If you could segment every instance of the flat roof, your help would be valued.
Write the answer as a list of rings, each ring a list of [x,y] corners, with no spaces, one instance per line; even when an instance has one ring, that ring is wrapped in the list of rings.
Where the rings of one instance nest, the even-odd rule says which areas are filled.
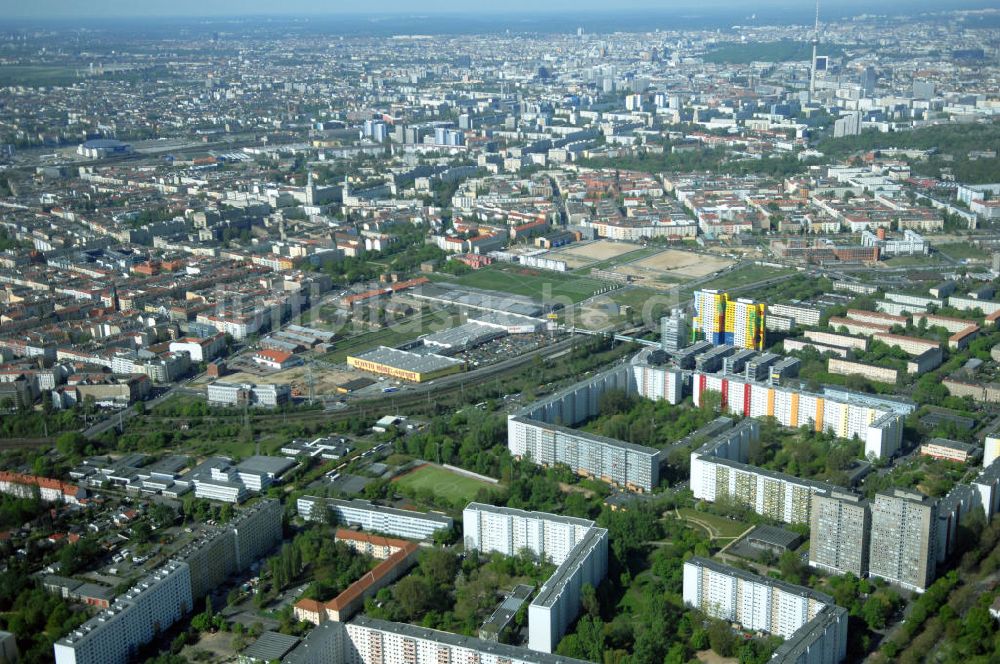
[[[266,631],[252,644],[241,653],[241,657],[249,658],[266,662],[280,659],[297,645],[301,641],[298,637],[287,635],[272,631]]]
[[[385,632],[397,634],[408,638],[424,640],[494,655],[495,657],[526,662],[533,664],[584,664],[583,661],[559,655],[541,652],[514,646],[407,624],[390,622],[359,615],[348,623]]]
[[[661,450],[621,440],[598,435],[567,427],[533,419],[526,416],[519,415],[510,419],[521,421],[547,429],[572,435],[597,443],[628,450],[652,456],[660,454]]]
[[[603,528],[593,527],[585,535],[571,550],[569,555],[566,559],[544,583],[532,604],[534,606],[550,607],[560,596],[569,578],[588,558],[601,543],[606,540],[608,531]]]
[[[378,505],[362,499],[343,500],[345,499],[327,498],[327,504],[350,508],[389,514],[396,516],[439,522],[444,527],[451,527],[453,520],[449,517],[433,513],[421,512],[399,509],[381,505]],[[321,499],[313,496],[302,496],[314,500],[319,500]]]
[[[934,438],[923,445],[935,445],[967,453],[972,452],[980,448],[979,446],[974,444],[966,443],[959,441],[941,438]]]
[[[353,356],[356,359],[389,366],[403,370],[419,373],[428,373],[458,365],[465,365],[464,361],[435,354],[422,354],[381,346],[375,349]]]
[[[258,472],[278,476],[294,466],[295,462],[285,457],[277,456],[273,457],[260,455],[254,455],[239,463],[236,467],[237,471],[250,472]]]
[[[464,324],[425,336],[423,340],[425,344],[432,344],[448,346],[463,345],[480,342],[484,342],[499,335],[506,333],[497,327],[471,321]]]
[[[802,536],[797,533],[779,527],[763,524],[755,527],[747,536],[748,540],[756,540],[779,546],[785,548],[789,548],[801,541]]]
[[[530,511],[475,502],[471,502],[463,509],[468,510],[475,510],[485,512],[491,512],[497,514],[506,514],[526,518],[530,518],[579,526],[589,528],[595,525],[594,521],[581,518],[544,512]]]
[[[736,578],[772,587],[794,595],[810,598],[829,606],[836,606],[833,597],[804,586],[792,584],[775,578],[762,576],[708,559],[703,557],[695,556],[684,562]]]

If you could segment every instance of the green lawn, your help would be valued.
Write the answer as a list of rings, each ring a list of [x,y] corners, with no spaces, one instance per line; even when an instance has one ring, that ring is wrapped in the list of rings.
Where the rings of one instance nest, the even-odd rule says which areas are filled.
[[[454,504],[471,502],[481,488],[494,488],[494,484],[463,475],[433,464],[429,464],[396,478],[394,482],[401,487],[417,490],[428,490]]]
[[[698,527],[700,524],[704,524],[714,531],[711,534],[713,538],[733,538],[737,537],[749,528],[749,524],[713,514],[698,511],[692,508],[679,508],[678,511],[681,517]]]
[[[529,268],[507,264],[495,264],[486,268],[474,271],[454,279],[436,278],[437,281],[525,296],[540,300],[548,298],[569,298],[573,303],[586,299],[605,286],[604,282],[572,274]]]
[[[31,86],[68,85],[77,82],[76,69],[67,66],[53,65],[5,65],[0,67],[0,85],[22,85]]]
[[[968,259],[985,260],[991,258],[991,253],[970,243],[950,243],[948,244],[935,245],[935,248],[953,259]]]
[[[795,271],[788,268],[778,268],[756,265],[750,265],[727,273],[698,287],[702,289],[716,289],[723,290],[741,286],[792,273]]]

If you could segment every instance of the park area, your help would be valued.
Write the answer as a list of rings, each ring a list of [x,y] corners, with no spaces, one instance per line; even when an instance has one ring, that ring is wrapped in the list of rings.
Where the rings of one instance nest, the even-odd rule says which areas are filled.
[[[432,493],[437,497],[456,505],[473,501],[480,490],[484,488],[491,489],[495,484],[433,464],[426,464],[395,478],[393,482],[401,489],[408,493],[427,491]]]

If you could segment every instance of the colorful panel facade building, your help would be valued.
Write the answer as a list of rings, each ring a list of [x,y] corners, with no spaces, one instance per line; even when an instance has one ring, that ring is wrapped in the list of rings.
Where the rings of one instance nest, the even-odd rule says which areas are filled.
[[[747,349],[764,350],[766,328],[765,305],[748,299],[738,298],[731,299],[726,293],[713,290],[699,290],[694,293],[695,316],[692,322],[692,340],[703,339],[715,345],[725,344]]]

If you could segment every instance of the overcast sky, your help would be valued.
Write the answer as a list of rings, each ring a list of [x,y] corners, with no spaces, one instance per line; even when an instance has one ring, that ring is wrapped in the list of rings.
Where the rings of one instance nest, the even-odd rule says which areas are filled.
[[[167,16],[208,16],[278,14],[392,13],[451,12],[467,14],[490,12],[513,12],[536,11],[548,13],[605,10],[640,9],[665,11],[683,9],[719,9],[723,7],[739,7],[740,13],[753,12],[756,7],[767,8],[812,5],[810,0],[642,0],[504,0],[490,3],[473,0],[382,0],[377,3],[360,3],[355,0],[0,0],[0,28],[5,17],[39,18]],[[982,0],[945,0],[934,2],[930,0],[880,0],[874,3],[857,0],[826,0],[826,6],[843,10],[847,4],[859,12],[867,11],[876,12],[905,9],[924,10],[944,5],[977,6],[990,5]]]

